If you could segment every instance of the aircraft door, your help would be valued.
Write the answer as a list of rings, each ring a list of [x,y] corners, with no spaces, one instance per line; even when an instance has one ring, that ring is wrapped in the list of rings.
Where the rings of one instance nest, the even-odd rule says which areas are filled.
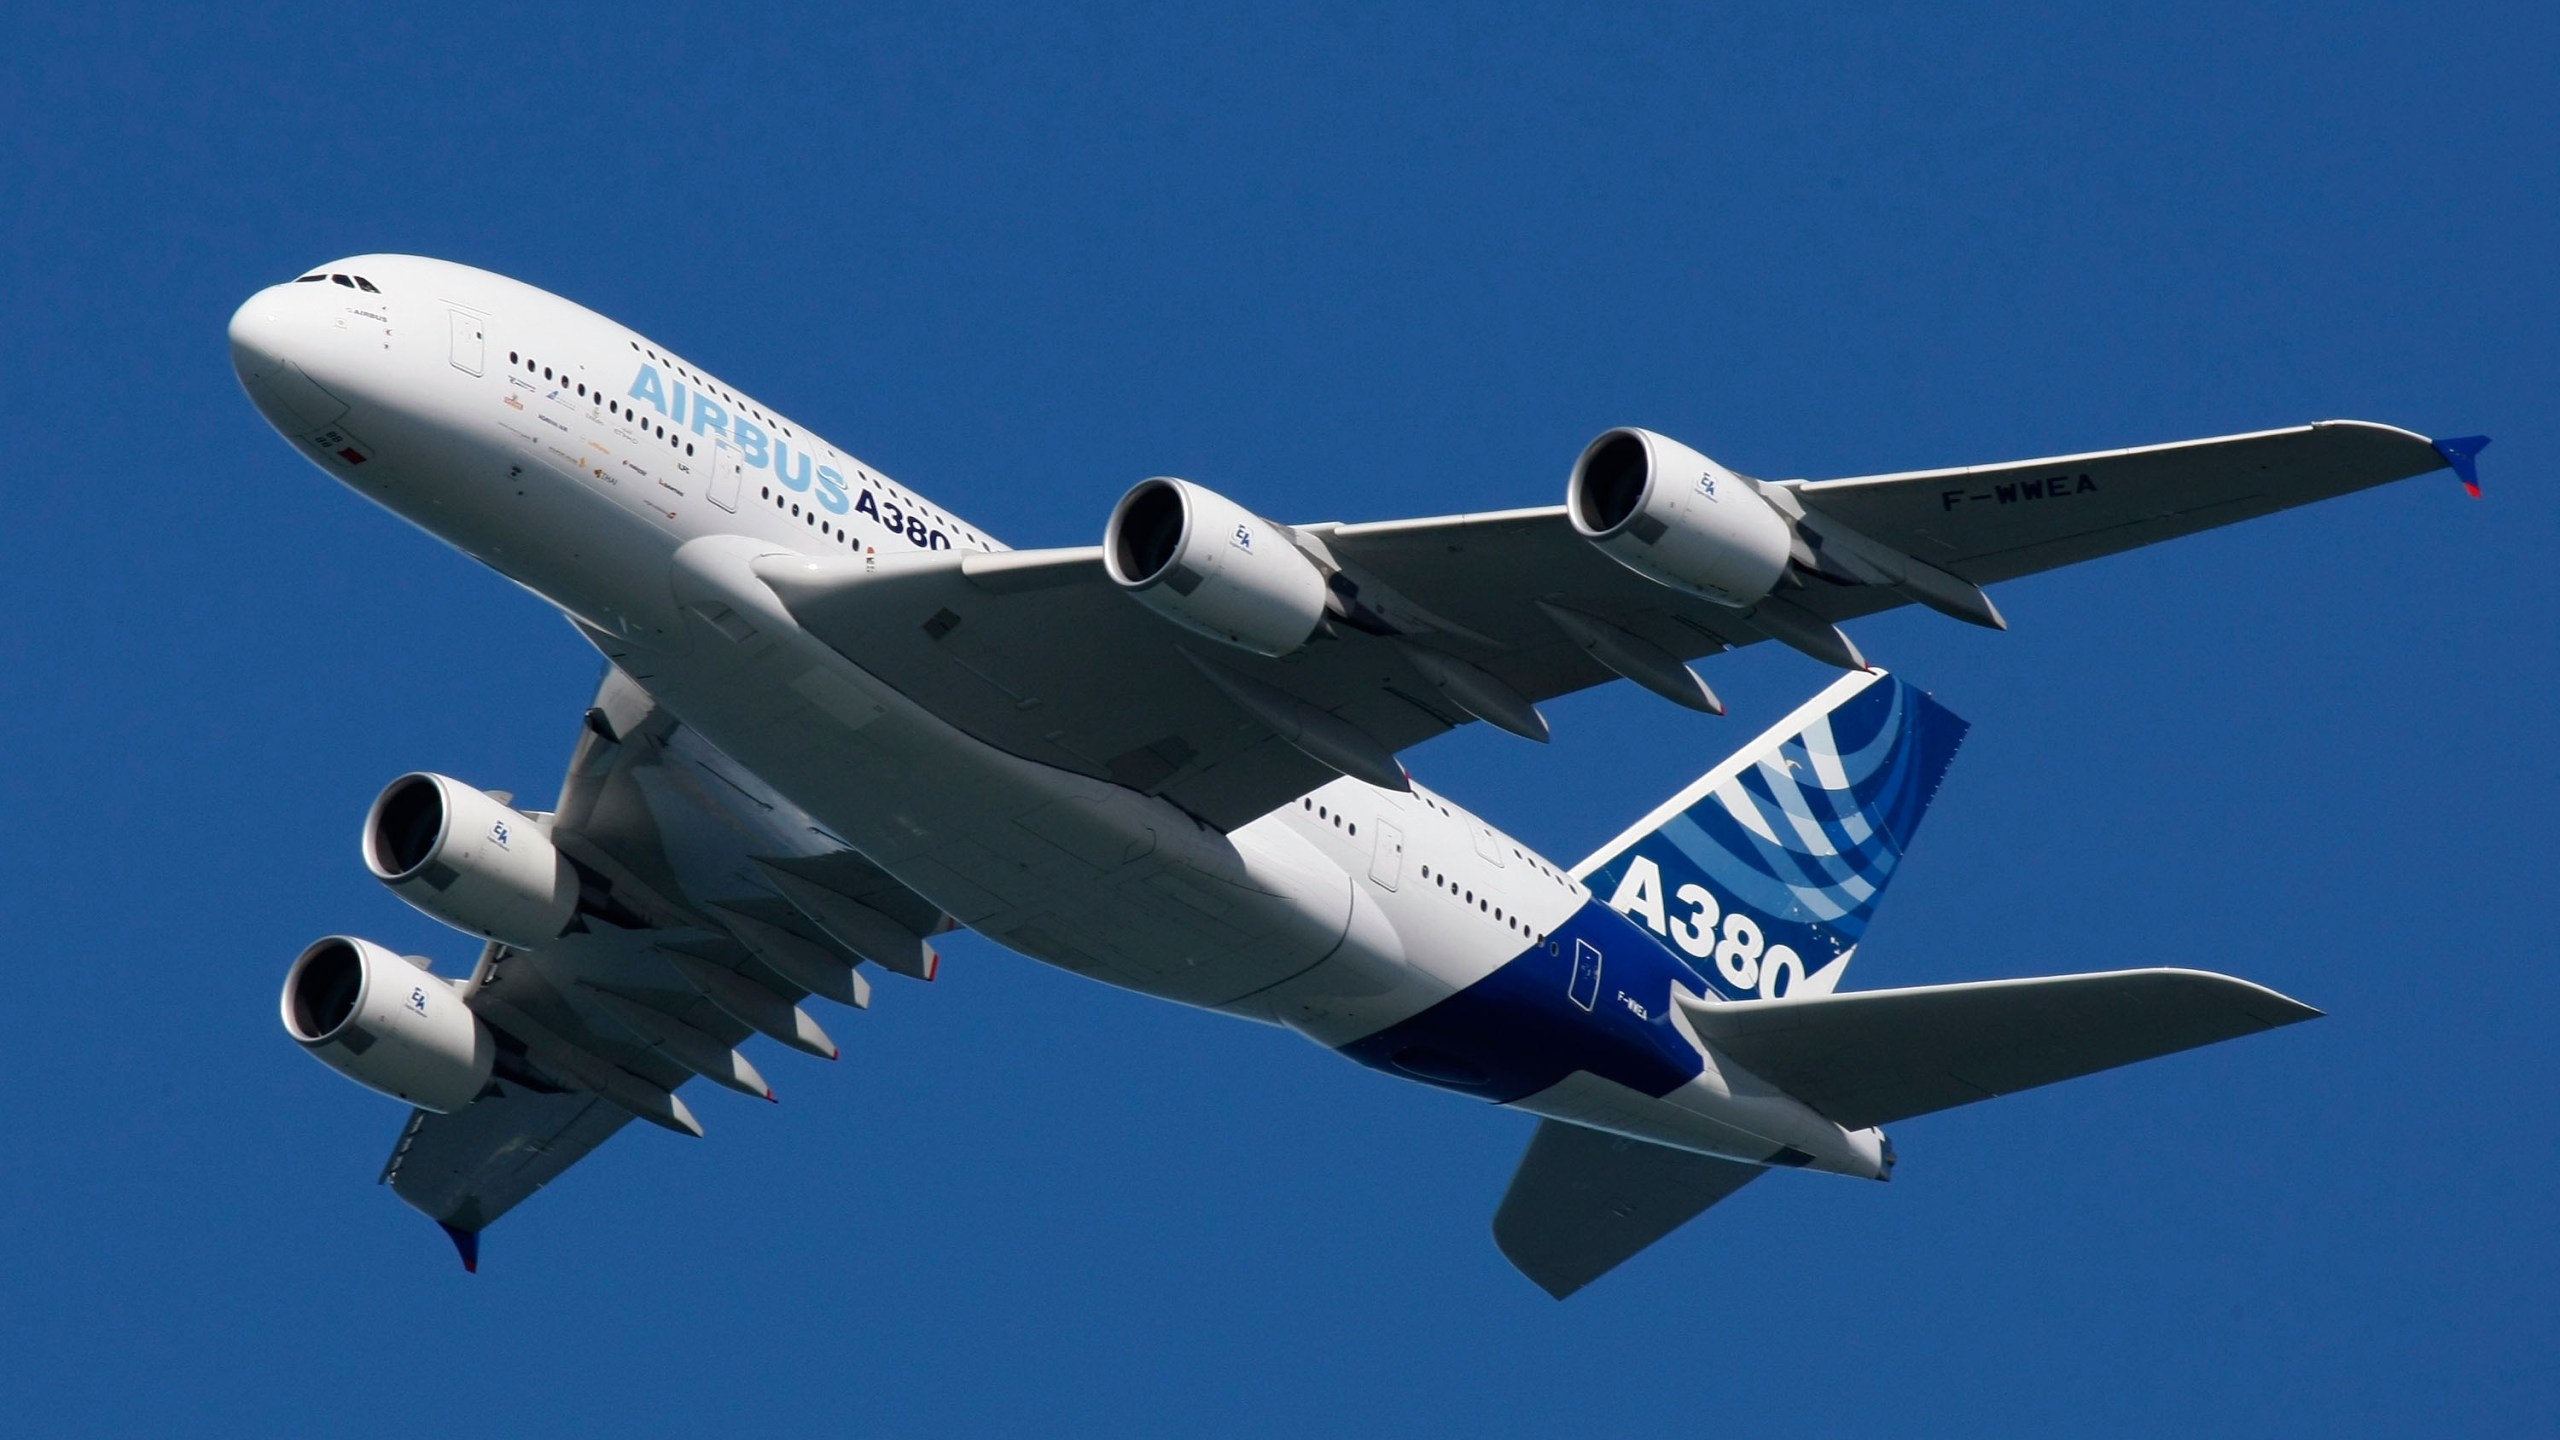
[[[1395,891],[1399,886],[1404,848],[1404,837],[1396,826],[1380,820],[1376,823],[1377,839],[1370,872],[1371,880],[1387,891]]]
[[[450,362],[454,368],[475,376],[483,375],[485,368],[485,324],[481,317],[458,308],[449,310]]]
[[[706,491],[711,503],[728,512],[736,512],[743,481],[743,465],[740,451],[724,442],[715,444]]]

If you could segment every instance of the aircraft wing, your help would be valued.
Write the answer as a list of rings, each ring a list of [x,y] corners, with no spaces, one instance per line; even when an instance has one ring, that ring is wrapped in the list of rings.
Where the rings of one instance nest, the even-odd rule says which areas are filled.
[[[1521,1271],[1556,1298],[1562,1300],[1766,1172],[1764,1166],[1694,1154],[1549,1119],[1541,1122],[1496,1214],[1493,1230],[1500,1249]]]
[[[472,1236],[573,1165],[635,1118],[631,1113],[591,1092],[545,1094],[508,1087],[501,1082],[500,1090],[449,1116],[415,1110],[380,1178],[406,1201],[458,1236]],[[476,1267],[476,1246],[465,1251],[466,1262]]]
[[[1740,1003],[1680,1002],[1700,1033],[1745,1068],[1849,1129],[1862,1129],[2004,1095],[2317,1017],[2320,1011],[2249,982],[2207,972],[2165,968],[1856,992]]]
[[[1789,484],[1807,509],[1979,585],[2072,564],[2444,468],[2452,458],[2425,437],[2393,427],[2357,421],[2333,421],[2248,434],[1991,465]]]
[[[882,873],[665,712],[620,671],[609,671],[581,732],[556,810],[546,818],[553,841],[583,869],[590,915],[539,951],[488,945],[461,993],[499,1043],[495,1078],[479,1099],[450,1113],[414,1112],[380,1176],[402,1199],[444,1226],[472,1265],[477,1233],[638,1118],[682,1134],[703,1129],[678,1091],[697,1075],[768,1101],[773,1091],[740,1049],[759,1032],[800,1051],[832,1058],[836,1045],[803,1007],[813,995],[860,1007],[871,998],[864,962],[929,979],[936,961],[925,937],[952,927],[949,916]]]
[[[1217,829],[1233,829],[1343,773],[1401,787],[1396,752],[1479,717],[1542,738],[1533,703],[1625,676],[1700,708],[1719,708],[1681,662],[1776,636],[1821,652],[1831,624],[1909,602],[1930,573],[1959,591],[2442,468],[2448,460],[2428,439],[2393,427],[2345,421],[2183,443],[1961,469],[1764,486],[1762,493],[1792,517],[1802,544],[1792,586],[1747,613],[1645,580],[1578,537],[1561,506],[1368,524],[1309,524],[1293,533],[1361,610],[1362,624],[1331,624],[1299,652],[1275,660],[1193,635],[1123,594],[1107,575],[1100,548],[881,557],[768,557],[757,570],[806,629],[947,722],[1009,753],[1162,796]]]

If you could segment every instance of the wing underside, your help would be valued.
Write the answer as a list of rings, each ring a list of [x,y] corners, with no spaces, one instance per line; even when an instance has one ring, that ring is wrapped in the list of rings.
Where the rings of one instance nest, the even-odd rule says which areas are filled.
[[[572,1091],[546,1094],[498,1082],[495,1092],[452,1114],[414,1112],[381,1176],[406,1203],[456,1231],[477,1232],[540,1189],[632,1121],[632,1113],[597,1095]]]
[[[951,927],[950,917],[841,844],[788,802],[661,710],[626,675],[609,670],[579,738],[557,808],[546,818],[552,838],[582,871],[581,917],[555,942],[528,952],[491,944],[461,990],[498,1042],[496,1078],[477,1100],[450,1113],[414,1112],[380,1177],[405,1201],[453,1231],[470,1259],[468,1238],[561,1174],[636,1118],[679,1133],[702,1133],[690,1105],[675,1094],[697,1076],[769,1101],[773,1090],[740,1048],[759,1033],[811,1054],[832,1055],[835,1046],[806,1008],[813,995],[861,1006],[870,998],[865,962],[930,979],[934,955],[925,937]]]

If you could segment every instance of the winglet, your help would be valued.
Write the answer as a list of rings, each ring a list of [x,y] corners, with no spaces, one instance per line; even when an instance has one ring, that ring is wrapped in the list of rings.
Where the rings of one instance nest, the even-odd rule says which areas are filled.
[[[2486,435],[2435,440],[2431,442],[2434,449],[2456,473],[2472,497],[2479,498],[2482,493],[2477,474],[2476,456],[2492,441]]]
[[[475,1230],[465,1230],[439,1221],[439,1226],[453,1243],[459,1254],[466,1272],[476,1274],[479,1248],[479,1232]]]

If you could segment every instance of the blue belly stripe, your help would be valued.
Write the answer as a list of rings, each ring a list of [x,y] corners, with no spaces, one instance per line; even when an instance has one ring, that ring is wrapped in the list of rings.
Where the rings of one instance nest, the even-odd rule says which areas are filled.
[[[1659,1098],[1697,1076],[1703,1065],[1691,1044],[1668,1020],[1674,981],[1696,994],[1707,989],[1705,980],[1642,928],[1595,901],[1587,903],[1542,943],[1523,950],[1478,982],[1406,1020],[1339,1048],[1347,1058],[1389,1074],[1504,1103],[1537,1093],[1583,1070]],[[1575,994],[1577,945],[1598,951],[1595,1003],[1586,1009]]]

